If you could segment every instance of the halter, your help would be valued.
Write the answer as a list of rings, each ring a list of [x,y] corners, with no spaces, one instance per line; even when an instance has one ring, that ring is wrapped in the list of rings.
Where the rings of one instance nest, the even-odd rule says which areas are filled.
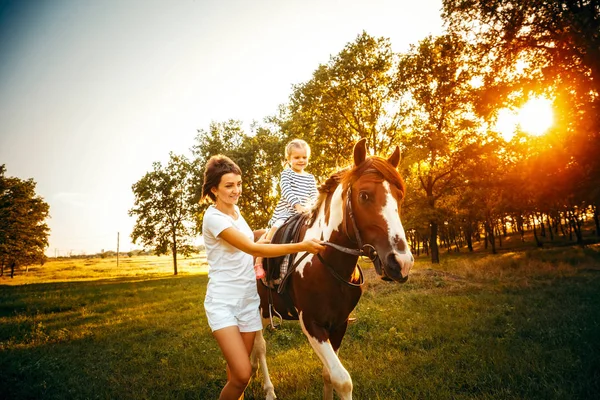
[[[350,184],[347,190],[346,209],[349,217],[345,220],[345,229],[346,235],[351,242],[355,242],[358,248],[350,248],[326,241],[321,243],[344,253],[361,257],[366,255],[373,264],[380,262],[378,255],[373,245],[369,244],[363,244],[356,222],[352,208],[351,201],[351,187]],[[331,274],[340,281],[350,286],[356,287],[364,285],[364,275],[362,270],[358,264],[354,267],[358,268],[359,276],[359,283],[357,284],[348,281],[341,277],[329,263],[318,253],[317,256],[323,265],[325,265]],[[348,220],[350,220],[354,234],[355,239],[354,240],[349,236]],[[370,250],[367,253],[364,249]]]
[[[360,256],[367,256],[371,262],[375,262],[378,258],[378,255],[374,247],[370,244],[363,244],[356,222],[352,208],[351,201],[351,186],[349,186],[347,190],[346,209],[347,209],[348,217],[345,221],[345,231],[346,235],[350,241],[356,243],[358,248],[354,249],[327,242],[322,243],[337,250],[348,254]],[[348,220],[350,220],[355,239],[352,239],[349,234],[348,224]],[[364,249],[371,250],[367,253]]]

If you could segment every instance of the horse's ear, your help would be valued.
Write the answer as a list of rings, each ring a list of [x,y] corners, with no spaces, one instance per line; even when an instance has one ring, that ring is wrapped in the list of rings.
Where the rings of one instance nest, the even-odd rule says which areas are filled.
[[[354,162],[356,166],[358,166],[364,162],[366,158],[366,138],[363,138],[356,143],[354,147]]]
[[[397,168],[398,165],[400,160],[400,151],[398,146],[396,146],[395,150],[391,156],[387,159],[388,163],[389,163],[395,168]]]

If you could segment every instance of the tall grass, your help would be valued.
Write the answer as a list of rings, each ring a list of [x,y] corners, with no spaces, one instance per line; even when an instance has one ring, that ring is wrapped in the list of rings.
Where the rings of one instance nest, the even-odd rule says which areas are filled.
[[[421,259],[405,285],[382,282],[367,268],[365,293],[353,315],[358,319],[349,326],[339,356],[353,378],[355,399],[600,399],[600,248],[570,248],[534,250],[495,256],[461,254],[447,257],[435,268]],[[159,271],[144,281],[141,276],[88,281],[35,283],[0,287],[0,399],[216,399],[225,381],[225,364],[207,325],[202,304],[208,277],[202,274],[173,277]],[[271,376],[280,399],[322,398],[321,364],[296,323],[286,321],[280,329],[265,331]],[[246,400],[263,398],[261,373],[246,389]]]

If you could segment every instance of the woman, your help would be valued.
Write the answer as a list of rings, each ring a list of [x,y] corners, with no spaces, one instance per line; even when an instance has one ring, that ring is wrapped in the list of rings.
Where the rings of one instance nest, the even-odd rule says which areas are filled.
[[[241,192],[242,179],[239,167],[227,156],[219,155],[210,158],[204,171],[203,198],[209,197],[213,201],[204,214],[202,229],[209,267],[209,281],[204,305],[208,321],[214,336],[227,362],[227,382],[221,392],[220,399],[240,399],[250,379],[252,370],[249,357],[257,330],[263,329],[259,309],[260,300],[257,291],[252,256],[273,257],[304,251],[316,254],[325,247],[315,240],[307,240],[300,243],[284,244],[271,244],[253,241],[253,232],[243,218],[237,205]]]

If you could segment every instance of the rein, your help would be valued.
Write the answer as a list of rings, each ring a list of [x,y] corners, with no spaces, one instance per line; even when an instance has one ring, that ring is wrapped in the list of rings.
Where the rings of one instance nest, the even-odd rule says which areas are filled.
[[[370,244],[363,244],[355,219],[351,203],[351,187],[349,186],[347,192],[346,207],[348,214],[348,218],[351,222],[355,238],[353,241],[348,232],[347,221],[345,221],[346,235],[350,241],[355,242],[358,248],[350,248],[326,241],[320,242],[324,245],[344,253],[360,257],[367,256],[371,262],[376,263],[380,262],[378,255],[374,247]],[[341,277],[329,263],[322,257],[320,253],[316,254],[322,264],[326,266],[328,271],[338,280],[352,287],[358,287],[364,285],[364,275],[361,268],[357,263],[355,266],[359,272],[359,283],[354,283]],[[294,262],[286,275],[279,284],[278,293],[282,293],[285,287],[285,283],[287,279],[296,268],[310,253],[307,252]]]

